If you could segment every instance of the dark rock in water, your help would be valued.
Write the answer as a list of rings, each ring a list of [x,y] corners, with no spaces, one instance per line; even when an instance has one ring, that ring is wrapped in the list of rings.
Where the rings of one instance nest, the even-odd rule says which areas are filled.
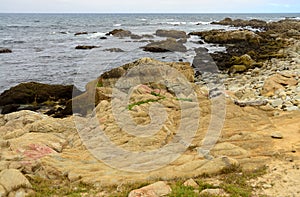
[[[103,40],[106,39],[108,38],[104,36],[103,36],[99,38]]]
[[[109,48],[111,49],[106,49],[103,51],[116,52],[123,52],[125,51],[119,48]]]
[[[2,107],[1,114],[6,114],[11,113],[17,111],[20,106],[19,104],[8,104],[10,105],[6,105]]]
[[[12,53],[12,50],[11,50],[7,48],[0,48],[0,53]]]
[[[78,32],[74,34],[76,36],[81,35],[85,35],[89,33],[87,32]]]
[[[167,39],[167,40],[150,43],[144,47],[141,47],[145,50],[143,51],[156,52],[168,52],[173,51],[186,52],[187,50],[185,46],[181,43],[177,42],[176,39],[170,38]]]
[[[133,34],[129,37],[132,39],[142,39],[144,37],[134,34]]]
[[[179,43],[186,43],[187,42],[187,38],[182,38],[177,41]]]
[[[99,46],[95,46],[83,45],[79,45],[74,48],[76,49],[85,50],[89,50],[95,48],[99,48]]]
[[[141,36],[144,38],[154,38],[154,36],[153,35],[145,34]]]
[[[122,37],[120,38],[125,37],[130,37],[132,34],[130,31],[121,29],[114,29],[114,30],[107,33],[106,35],[112,35],[116,37]]]
[[[197,35],[204,39],[205,42],[213,43],[226,44],[234,44],[243,41],[247,41],[258,44],[260,42],[261,38],[260,36],[253,32],[248,30],[235,30],[231,31],[219,30],[210,30],[212,31],[194,32],[190,33],[190,35]]]
[[[255,19],[249,20],[245,20],[239,19],[233,20],[230,18],[226,18],[218,22],[213,22],[210,24],[224,25],[228,25],[238,27],[247,27],[247,26],[255,28],[266,29],[268,28],[268,25],[266,21]]]
[[[29,109],[34,111],[38,109],[34,106],[51,106],[54,102],[58,102],[62,105],[65,105],[67,101],[71,99],[73,95],[76,96],[82,93],[82,92],[72,85],[51,85],[33,82],[29,82],[27,83],[22,83],[3,92],[0,96],[0,106],[4,106],[4,112],[9,111],[16,110],[14,111],[25,109],[23,108],[19,108],[21,104],[29,104],[28,110]],[[3,108],[2,111],[3,114]]]
[[[190,36],[186,34],[187,33],[183,31],[171,30],[160,30],[162,29],[156,31],[156,35],[162,37],[168,37],[177,39],[182,38],[187,38]]]

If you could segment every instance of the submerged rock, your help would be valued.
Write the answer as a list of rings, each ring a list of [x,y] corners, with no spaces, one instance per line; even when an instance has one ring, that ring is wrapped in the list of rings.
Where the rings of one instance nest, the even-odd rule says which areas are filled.
[[[75,47],[75,49],[88,50],[95,48],[99,48],[99,46],[95,46],[83,45],[79,45]]]
[[[150,43],[144,47],[142,47],[144,51],[155,52],[173,52],[171,51],[185,52],[187,51],[186,47],[181,43],[176,41],[176,39],[172,38],[168,38],[168,39],[161,41],[154,42]]]
[[[85,35],[89,33],[87,32],[78,32],[74,34],[76,36],[81,35]]]
[[[106,49],[103,51],[116,52],[123,52],[125,51],[119,48],[108,48],[110,49]]]

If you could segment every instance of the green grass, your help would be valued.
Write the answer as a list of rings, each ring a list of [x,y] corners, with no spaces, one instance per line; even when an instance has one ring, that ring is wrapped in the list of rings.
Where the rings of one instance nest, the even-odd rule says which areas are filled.
[[[103,87],[103,83],[102,82],[98,82],[97,85],[97,87]]]
[[[168,196],[171,197],[197,197],[200,195],[194,192],[194,188],[192,187],[185,186],[183,185],[179,182],[180,183],[177,183],[172,186],[171,185],[172,191]]]
[[[65,177],[62,177],[56,180],[44,179],[40,177],[30,177],[29,180],[32,185],[33,189],[36,192],[28,196],[33,197],[43,197],[58,196],[79,197],[83,195],[81,194],[87,194],[93,195],[95,192],[95,188],[91,185],[86,184],[81,182],[71,184]]]
[[[155,102],[157,102],[161,100],[162,99],[164,98],[159,98],[161,99],[149,99],[136,102],[128,105],[127,108],[128,110],[132,110],[133,107],[148,103]]]

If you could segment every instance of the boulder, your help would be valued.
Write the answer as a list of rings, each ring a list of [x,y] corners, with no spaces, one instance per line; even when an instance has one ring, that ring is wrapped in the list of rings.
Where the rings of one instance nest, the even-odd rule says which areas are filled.
[[[266,79],[262,88],[261,93],[263,96],[267,96],[268,97],[275,95],[275,92],[278,90],[284,90],[286,86],[293,86],[298,84],[298,80],[293,75],[289,75],[277,73]]]
[[[198,188],[199,186],[195,181],[195,180],[191,178],[189,179],[183,183],[184,186],[189,187]]]
[[[30,183],[23,174],[19,171],[15,169],[6,169],[0,172],[0,186],[2,185],[5,189],[7,193],[7,194],[13,190],[15,190],[21,188],[30,188],[32,187]]]
[[[166,196],[171,193],[172,190],[171,187],[164,182],[163,181],[159,181],[159,182],[154,183],[150,185],[143,187],[139,189],[134,190],[129,193],[128,197],[161,197]]]
[[[230,18],[226,18],[218,22],[212,22],[212,24],[223,25],[228,25],[238,27],[247,27],[247,26],[255,28],[267,29],[268,24],[267,23],[266,21],[255,19],[249,20],[245,20],[239,19],[233,20]]]
[[[0,53],[12,53],[12,50],[7,48],[0,48]]]
[[[234,65],[229,68],[229,73],[235,74],[236,73],[242,73],[246,71],[247,69],[248,68],[244,65]]]
[[[99,48],[99,46],[95,46],[83,45],[79,45],[75,47],[75,49],[88,50],[95,48]]]
[[[170,38],[167,39],[162,41],[159,41],[150,43],[144,47],[142,47],[144,51],[155,52],[173,52],[171,51],[185,52],[187,51],[186,47],[181,43],[177,42],[176,39]]]
[[[116,37],[122,37],[120,38],[125,37],[130,37],[132,34],[130,31],[121,29],[115,29],[111,31],[106,34],[107,35],[112,35]]]
[[[123,52],[125,51],[119,48],[108,48],[110,49],[106,49],[103,51],[116,52]]]
[[[185,33],[187,32],[175,30],[164,30],[158,29],[160,30],[157,30],[155,34],[158,36],[163,37],[168,37],[177,39],[182,38],[187,38],[190,36]]]
[[[260,43],[261,37],[255,33],[251,31],[247,30],[240,30],[226,31],[220,30],[219,32],[217,31],[212,30],[212,31],[203,32],[201,37],[203,38],[205,42],[213,43],[228,44],[232,44],[237,43],[242,41],[246,41],[258,44]]]
[[[47,106],[45,107],[52,108],[55,104],[65,105],[68,100],[72,98],[73,95],[76,96],[82,93],[82,92],[72,85],[52,85],[33,82],[29,82],[27,83],[22,83],[3,92],[0,96],[0,106],[2,106],[2,113],[4,114],[20,110],[29,109],[34,111],[38,109],[42,106]],[[19,106],[26,103],[27,107],[21,107]]]

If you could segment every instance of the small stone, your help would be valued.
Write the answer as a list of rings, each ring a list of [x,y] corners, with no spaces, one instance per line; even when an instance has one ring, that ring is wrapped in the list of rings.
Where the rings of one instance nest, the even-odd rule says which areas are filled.
[[[277,99],[271,102],[272,107],[276,108],[284,103],[283,102],[281,99]]]
[[[290,107],[286,107],[285,110],[288,111],[295,111],[300,109],[296,106],[288,106]]]
[[[139,189],[134,190],[129,193],[128,197],[159,197],[168,195],[172,191],[170,186],[165,183],[166,182],[160,181],[155,183],[154,183],[150,185],[143,187]]]
[[[1,185],[0,186],[0,197],[5,196],[6,192],[5,188]]]
[[[204,194],[209,195],[217,195],[228,196],[228,194],[222,189],[206,189],[202,191],[201,190],[200,195],[206,195]]]
[[[283,137],[281,133],[275,132],[271,134],[271,137],[275,139],[282,139]]]
[[[183,183],[184,186],[189,186],[195,188],[199,187],[199,185],[194,181],[195,180],[191,178],[191,179],[188,180]]]
[[[268,189],[268,188],[272,188],[272,185],[268,184],[263,184],[263,188]]]

